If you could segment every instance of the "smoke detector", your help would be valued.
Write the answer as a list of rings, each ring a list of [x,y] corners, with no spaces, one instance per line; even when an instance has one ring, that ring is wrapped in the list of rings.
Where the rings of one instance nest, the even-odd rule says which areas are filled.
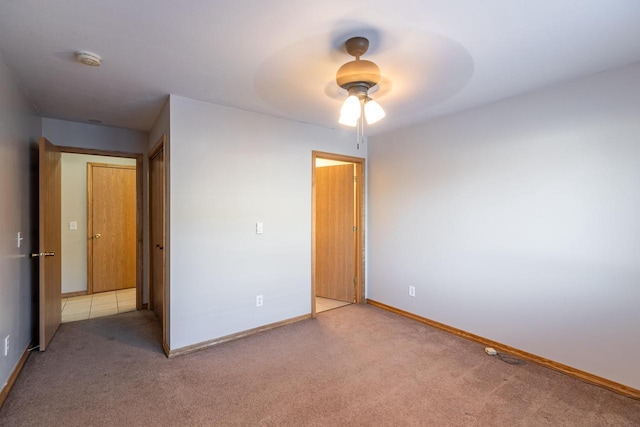
[[[77,60],[82,63],[89,66],[101,66],[102,58],[98,55],[94,53],[86,51],[76,51],[75,54]]]

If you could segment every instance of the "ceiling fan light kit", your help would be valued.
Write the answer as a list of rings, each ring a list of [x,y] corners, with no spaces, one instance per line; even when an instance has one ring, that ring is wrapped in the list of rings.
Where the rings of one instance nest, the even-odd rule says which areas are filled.
[[[368,91],[380,82],[380,69],[374,62],[359,58],[368,50],[369,40],[363,37],[355,37],[345,41],[345,47],[348,53],[356,58],[341,66],[336,73],[336,82],[339,86],[348,91],[349,95],[343,104],[341,109],[339,123],[355,127],[363,114],[368,124],[373,124],[384,117],[385,113],[381,106],[368,96]]]
[[[355,95],[349,95],[343,104],[341,109],[339,123],[350,126],[356,126],[357,122],[361,115],[361,110],[360,99]]]
[[[365,115],[368,124],[373,124],[385,117],[385,113],[381,106],[375,101],[368,97],[367,97],[365,101],[364,108]]]

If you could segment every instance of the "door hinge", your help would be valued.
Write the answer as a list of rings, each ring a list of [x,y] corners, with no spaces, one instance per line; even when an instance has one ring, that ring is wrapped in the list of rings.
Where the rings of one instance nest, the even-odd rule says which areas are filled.
[[[353,278],[353,284],[356,285],[357,285],[357,278],[355,275]]]
[[[354,226],[353,229],[354,232],[357,232],[357,226]]]
[[[354,176],[354,182],[357,182],[357,176]]]

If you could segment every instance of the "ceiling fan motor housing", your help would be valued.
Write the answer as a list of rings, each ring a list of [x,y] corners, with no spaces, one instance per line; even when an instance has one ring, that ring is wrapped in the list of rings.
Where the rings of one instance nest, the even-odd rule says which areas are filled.
[[[380,82],[380,68],[374,63],[367,60],[361,60],[360,56],[367,52],[369,45],[368,39],[361,37],[353,37],[345,42],[346,52],[357,58],[341,66],[336,73],[336,81],[338,85],[346,90],[359,96],[366,96],[368,90]]]
[[[368,89],[379,83],[380,79],[380,69],[376,64],[370,61],[356,59],[341,66],[338,70],[336,76],[336,81],[339,86],[347,90],[354,85],[366,85]]]

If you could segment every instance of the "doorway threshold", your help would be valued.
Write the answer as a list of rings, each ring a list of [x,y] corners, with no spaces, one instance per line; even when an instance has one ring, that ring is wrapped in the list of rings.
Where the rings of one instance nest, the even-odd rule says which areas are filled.
[[[342,307],[352,303],[337,300],[320,297],[316,297],[316,313],[320,313],[326,311]]]

